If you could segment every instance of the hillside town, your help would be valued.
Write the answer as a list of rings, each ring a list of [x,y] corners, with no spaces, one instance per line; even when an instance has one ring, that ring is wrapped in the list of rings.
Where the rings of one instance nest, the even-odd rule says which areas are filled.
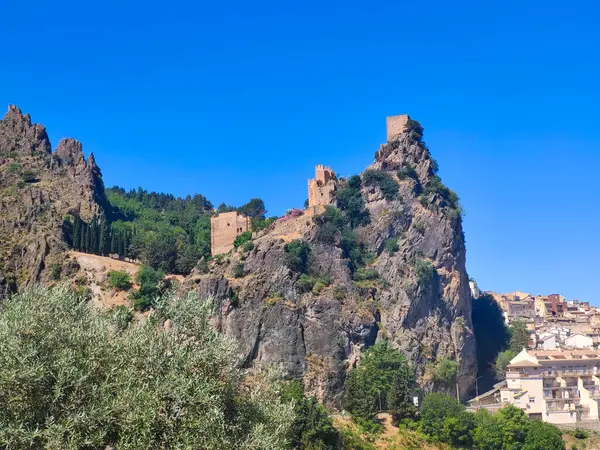
[[[600,353],[598,349],[600,342],[600,309],[580,300],[568,300],[560,294],[540,295],[531,295],[519,292],[504,294],[485,292],[497,302],[501,309],[507,327],[517,321],[525,322],[530,335],[528,346],[515,356],[507,366],[505,379],[496,384],[493,389],[478,396],[468,402],[472,409],[483,408],[497,410],[509,404],[519,407],[531,418],[559,425],[586,426],[595,430],[599,425],[600,397]],[[481,295],[475,282],[471,281],[472,295]]]

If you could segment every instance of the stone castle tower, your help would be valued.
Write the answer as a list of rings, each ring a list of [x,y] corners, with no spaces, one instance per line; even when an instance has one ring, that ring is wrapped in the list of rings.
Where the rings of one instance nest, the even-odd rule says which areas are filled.
[[[337,177],[330,167],[326,167],[322,165],[316,165],[316,178],[308,180],[308,210],[315,214],[317,214],[323,210],[325,205],[336,205],[335,193],[337,182]]]
[[[407,126],[410,119],[409,115],[403,114],[405,115],[389,116],[386,118],[387,138],[387,142],[389,142],[395,137],[403,133]]]
[[[243,232],[250,231],[250,219],[235,211],[220,214],[211,218],[211,254],[214,255],[226,253],[233,249],[233,243],[236,237]]]

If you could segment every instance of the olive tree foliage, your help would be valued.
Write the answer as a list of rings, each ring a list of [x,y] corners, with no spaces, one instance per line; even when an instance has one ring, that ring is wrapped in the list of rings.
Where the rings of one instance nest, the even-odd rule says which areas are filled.
[[[111,446],[120,450],[157,448],[172,449],[285,449],[290,423],[294,421],[293,404],[281,402],[278,386],[260,375],[244,383],[237,367],[238,358],[232,343],[215,332],[208,322],[211,304],[199,301],[192,295],[183,298],[165,297],[156,300],[155,309],[148,318],[120,328],[115,322],[115,314],[99,314],[66,286],[51,289],[33,288],[2,302],[0,315],[0,449],[96,449]]]

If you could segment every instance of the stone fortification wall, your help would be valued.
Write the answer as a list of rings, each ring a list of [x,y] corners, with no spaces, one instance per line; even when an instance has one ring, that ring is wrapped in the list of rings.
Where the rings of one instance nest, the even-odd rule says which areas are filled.
[[[335,199],[334,194],[337,182],[337,177],[330,167],[326,167],[322,165],[316,165],[316,175],[314,179],[308,179],[308,197],[309,209],[321,205],[335,205]]]
[[[233,243],[236,237],[242,233],[250,230],[250,222],[249,218],[239,214],[235,211],[232,212],[222,213],[217,216],[211,217],[211,254],[214,255],[226,253],[233,249]]]

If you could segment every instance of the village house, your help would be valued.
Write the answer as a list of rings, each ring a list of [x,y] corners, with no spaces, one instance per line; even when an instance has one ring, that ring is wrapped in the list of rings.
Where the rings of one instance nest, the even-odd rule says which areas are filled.
[[[555,424],[575,424],[583,422],[597,421],[599,416],[600,386],[600,352],[593,350],[550,351],[535,351],[523,349],[508,365],[505,381],[496,385],[494,389],[468,402],[472,408],[486,408],[492,410],[511,404],[524,410],[531,419],[536,419]]]

